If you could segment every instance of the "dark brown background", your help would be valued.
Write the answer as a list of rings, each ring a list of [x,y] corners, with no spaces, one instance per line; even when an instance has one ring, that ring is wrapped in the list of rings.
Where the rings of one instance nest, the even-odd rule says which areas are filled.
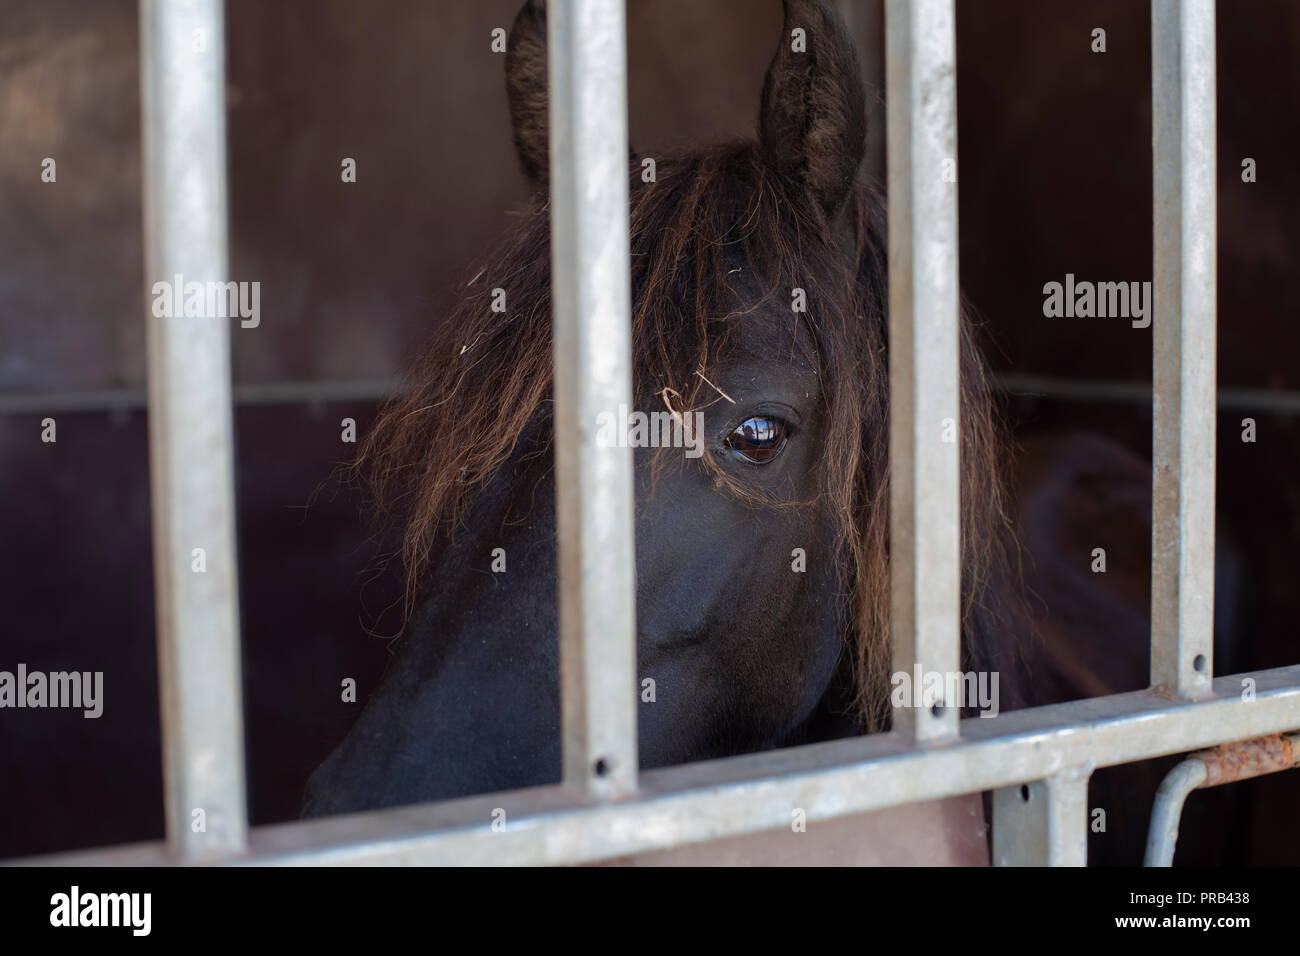
[[[500,56],[489,51],[490,30],[511,23],[517,0],[228,1],[229,137],[234,278],[262,282],[262,327],[232,332],[237,383],[379,381],[394,379],[438,326],[482,249],[525,195],[511,150]],[[1042,318],[1042,284],[1072,272],[1082,279],[1151,278],[1150,35],[1148,4],[1129,1],[960,0],[958,38],[962,282],[999,344],[990,359],[1001,372],[1149,383],[1151,333],[1114,320]],[[106,715],[95,722],[70,712],[0,712],[0,857],[162,836],[162,824],[145,420],[140,411],[58,413],[58,444],[42,444],[36,410],[0,415],[0,668],[104,670]],[[0,0],[0,394],[143,388],[144,363],[136,4],[130,0]],[[341,417],[371,418],[373,402],[241,406],[236,417],[241,587],[250,806],[254,824],[293,818],[303,782],[357,712],[337,699],[340,678],[357,677],[363,700],[385,662],[384,608],[394,596],[390,576],[368,572],[374,552],[355,500],[329,477],[351,448],[338,440]],[[1219,6],[1219,385],[1300,390],[1296,292],[1287,285],[1300,248],[1299,7],[1284,0],[1241,0]],[[752,133],[763,72],[781,29],[777,0],[629,0],[631,136],[641,154]],[[1294,416],[1230,409],[1219,416],[1220,534],[1234,542],[1245,572],[1241,670],[1296,662],[1295,548],[1300,540],[1300,438]],[[1226,857],[1239,862],[1300,862],[1295,806],[1295,775],[1245,784]],[[1103,432],[1149,458],[1150,416],[1147,406],[1018,397],[1007,407],[1022,436],[1070,427]],[[874,4],[848,2],[869,44]],[[358,183],[340,184],[339,161],[357,158]],[[1258,443],[1238,440],[1245,414],[1258,419]],[[40,183],[42,157],[58,160],[58,183]],[[1257,159],[1258,183],[1240,182],[1240,159]],[[1089,52],[1091,30],[1107,29],[1108,53]]]

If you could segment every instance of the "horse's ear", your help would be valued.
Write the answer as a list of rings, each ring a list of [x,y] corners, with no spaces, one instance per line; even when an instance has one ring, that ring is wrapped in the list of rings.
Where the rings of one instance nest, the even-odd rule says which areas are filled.
[[[847,195],[865,152],[866,130],[866,92],[852,43],[841,20],[823,0],[784,0],[784,27],[781,42],[769,67],[764,84],[759,129],[760,141],[766,161],[814,202],[819,212],[829,221],[834,217]]]
[[[549,148],[548,75],[546,9],[545,0],[528,0],[517,14],[508,39],[506,61],[506,85],[511,114],[514,141],[524,175],[536,190],[544,191],[548,188]],[[635,149],[629,147],[629,161],[633,166],[640,165]]]
[[[524,174],[535,189],[545,190],[548,179],[548,84],[546,42],[546,12],[544,0],[527,0],[516,17],[508,38],[506,58],[506,82],[515,145]]]

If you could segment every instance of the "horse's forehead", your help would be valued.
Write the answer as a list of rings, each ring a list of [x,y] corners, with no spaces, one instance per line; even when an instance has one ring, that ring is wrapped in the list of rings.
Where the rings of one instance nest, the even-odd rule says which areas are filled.
[[[736,350],[740,360],[775,362],[810,368],[816,364],[816,342],[806,321],[806,297],[800,289],[768,286],[745,274],[744,267],[732,267],[736,270],[728,276],[735,310],[729,318]]]

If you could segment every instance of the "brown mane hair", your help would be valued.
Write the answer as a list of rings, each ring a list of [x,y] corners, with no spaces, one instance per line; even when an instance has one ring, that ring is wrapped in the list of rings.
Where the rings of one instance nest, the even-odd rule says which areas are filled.
[[[808,312],[790,315],[807,329],[826,412],[817,498],[793,506],[824,508],[834,526],[855,671],[858,712],[867,731],[885,727],[889,715],[888,408],[886,218],[880,193],[859,183],[851,190],[832,242],[826,224],[764,160],[757,143],[744,142],[657,160],[657,182],[641,183],[639,165],[631,173],[630,202],[634,384],[638,406],[662,408],[665,394],[679,412],[702,408],[718,397],[704,377],[729,358],[735,324],[769,299],[788,309],[792,287],[807,291]],[[456,332],[434,343],[410,376],[410,389],[383,409],[351,468],[367,487],[379,514],[397,522],[401,529],[407,618],[428,578],[430,550],[441,535],[454,533],[469,499],[515,451],[525,427],[538,415],[549,416],[552,364],[549,211],[539,197],[475,275],[448,326]],[[1002,568],[1006,523],[999,451],[1004,441],[994,414],[986,372],[964,316],[961,355],[963,630],[970,634],[973,616],[983,611]],[[777,504],[730,478],[707,451],[701,460],[724,492],[764,507]],[[737,266],[765,292],[741,310],[731,277]],[[493,288],[506,289],[508,312],[490,309]]]

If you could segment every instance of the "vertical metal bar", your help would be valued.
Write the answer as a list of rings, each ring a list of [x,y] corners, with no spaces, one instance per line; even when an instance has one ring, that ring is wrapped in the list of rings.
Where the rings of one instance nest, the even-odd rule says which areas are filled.
[[[955,28],[953,0],[887,0],[887,50],[891,424],[891,610],[894,670],[905,673],[956,672],[960,666],[958,314],[958,255],[957,240]],[[960,701],[944,701],[941,708],[896,707],[893,720],[899,732],[920,740],[957,735]]]
[[[1090,767],[1073,767],[1045,779],[995,790],[993,794],[993,864],[998,866],[1086,866],[1088,822],[1087,789],[1091,771]]]
[[[1216,386],[1216,161],[1215,6],[1213,0],[1155,0],[1152,6],[1153,60],[1154,244],[1154,424],[1152,636],[1151,685],[1189,698],[1209,693],[1213,674],[1213,648]]]
[[[635,596],[632,454],[630,448],[600,447],[595,440],[597,415],[631,406],[631,360],[625,10],[622,0],[557,0],[548,9],[555,410],[564,782],[599,797],[634,791],[637,782]]]
[[[229,319],[180,315],[159,317],[151,306],[147,315],[148,401],[154,553],[167,830],[173,852],[186,859],[223,855],[245,845],[246,826],[233,491]],[[227,217],[223,13],[222,0],[140,0],[146,302],[153,304],[173,285],[227,280]]]

